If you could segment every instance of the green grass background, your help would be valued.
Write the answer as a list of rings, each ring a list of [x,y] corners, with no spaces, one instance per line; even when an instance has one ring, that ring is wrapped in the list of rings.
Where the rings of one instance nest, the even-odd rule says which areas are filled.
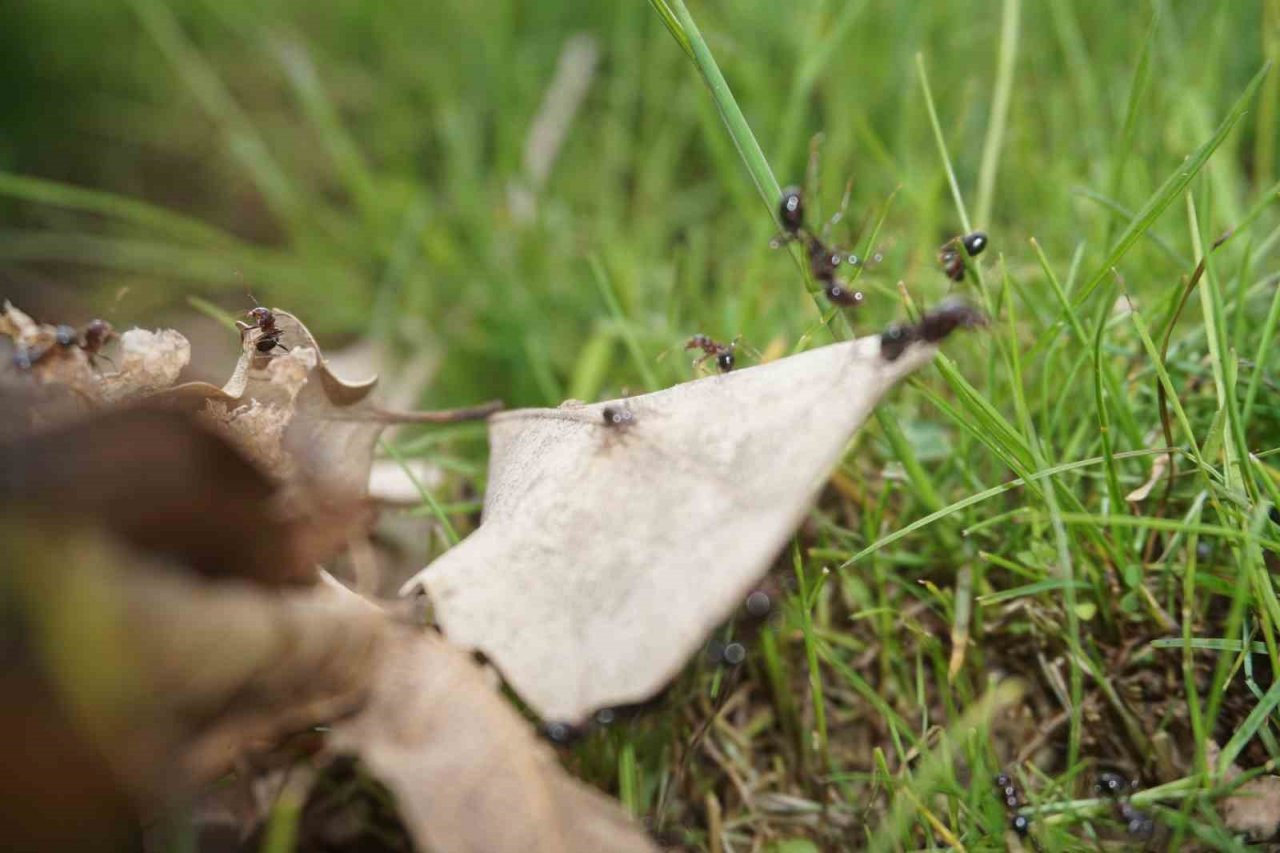
[[[695,331],[779,351],[879,328],[906,315],[899,283],[916,305],[936,303],[952,286],[935,268],[936,246],[971,222],[992,237],[979,275],[962,287],[994,315],[990,331],[950,342],[946,358],[886,404],[847,459],[794,563],[785,612],[756,641],[744,680],[755,712],[709,732],[744,769],[777,764],[776,790],[857,815],[856,830],[783,818],[739,802],[721,767],[703,761],[677,776],[680,752],[701,725],[672,708],[593,738],[568,760],[627,804],[701,846],[712,832],[739,848],[791,838],[865,845],[998,844],[1003,815],[985,780],[1005,760],[986,734],[1004,696],[989,692],[1006,644],[1027,639],[1060,666],[1067,719],[1049,775],[1026,779],[1046,844],[1090,837],[1107,810],[1084,801],[1096,752],[1080,703],[1095,695],[1136,756],[1167,727],[1179,733],[1182,778],[1144,793],[1175,837],[1231,845],[1206,795],[1221,791],[1204,752],[1210,735],[1240,756],[1248,743],[1273,760],[1280,609],[1270,573],[1280,530],[1266,515],[1280,493],[1280,408],[1277,115],[1280,74],[1256,75],[1280,53],[1280,1],[1134,3],[836,0],[693,2],[700,37],[680,29],[695,56],[713,55],[733,94],[715,99],[661,13],[679,26],[680,2],[136,0],[114,3],[28,0],[8,12],[0,36],[0,285],[18,295],[65,287],[132,320],[196,296],[241,311],[247,286],[264,302],[298,312],[328,342],[375,335],[405,359],[424,349],[444,358],[423,405],[447,406],[500,397],[510,405],[544,405],[659,387],[689,376],[685,357],[658,358]],[[810,208],[830,216],[851,180],[849,214],[833,234],[864,253],[875,224],[883,261],[860,279],[868,301],[827,330],[796,259],[774,249],[770,170],[780,183],[804,183],[814,136],[819,157]],[[568,39],[585,32],[599,49],[594,77],[528,222],[511,212],[527,136]],[[1181,685],[1176,725],[1107,688],[1118,647],[1173,648],[1151,666]],[[483,446],[475,429],[404,441],[400,451],[447,464],[457,473],[445,503],[483,476]],[[1165,445],[1157,388],[1166,382],[1179,475],[1170,502],[1126,503]],[[854,766],[840,743],[878,716],[875,763]],[[1174,326],[1183,286],[1214,239],[1233,227],[1234,237],[1213,255]],[[1257,712],[1223,730],[1224,685],[1243,692]],[[678,688],[707,703],[721,676],[697,666]],[[720,111],[738,107],[764,159]],[[967,657],[952,673],[953,639],[968,635]],[[728,804],[717,829],[705,796]]]

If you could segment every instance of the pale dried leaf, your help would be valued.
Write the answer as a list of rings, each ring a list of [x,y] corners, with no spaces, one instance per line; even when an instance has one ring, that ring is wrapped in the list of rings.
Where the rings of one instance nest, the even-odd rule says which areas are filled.
[[[487,682],[482,670],[464,653],[435,636],[405,628],[390,645],[378,665],[369,702],[355,717],[334,725],[329,743],[336,752],[355,753],[396,795],[398,809],[420,848],[438,853],[557,853],[564,851],[647,853],[657,850],[613,801],[567,776],[551,752]]]
[[[483,524],[473,535],[413,578],[402,592],[426,589],[445,634],[455,643],[482,650],[533,709],[550,720],[577,724],[598,708],[643,701],[660,690],[760,579],[801,520],[853,434],[885,391],[933,358],[937,348],[918,339],[938,340],[937,325],[958,316],[939,314],[895,340],[868,337],[628,399],[549,410],[523,410],[495,415],[490,422],[491,461]],[[630,408],[636,420],[625,428],[605,426],[605,406]]]

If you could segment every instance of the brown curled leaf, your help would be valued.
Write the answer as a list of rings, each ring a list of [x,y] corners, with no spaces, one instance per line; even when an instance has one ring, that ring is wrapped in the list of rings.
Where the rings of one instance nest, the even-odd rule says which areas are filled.
[[[368,528],[369,512],[360,502],[312,503],[303,518],[281,506],[278,486],[223,439],[180,413],[127,407],[0,446],[0,514],[17,512],[54,521],[90,525],[110,531],[126,543],[211,577],[238,577],[272,585],[314,582],[316,564],[346,546],[347,538]]]
[[[372,398],[377,378],[352,383],[339,378],[330,371],[314,338],[302,323],[287,312],[273,309],[280,347],[261,353],[257,348],[262,332],[252,328],[245,334],[244,351],[230,380],[222,389],[203,383],[190,383],[173,388],[162,396],[167,403],[196,410],[280,479],[307,484],[345,495],[365,495],[378,439],[389,424],[444,423],[484,417],[501,408],[498,403],[440,412],[398,412],[381,409]]]

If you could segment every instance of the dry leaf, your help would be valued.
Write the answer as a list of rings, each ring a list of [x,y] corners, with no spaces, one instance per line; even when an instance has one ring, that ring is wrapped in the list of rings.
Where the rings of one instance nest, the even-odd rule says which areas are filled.
[[[290,313],[272,309],[281,347],[264,353],[257,349],[262,332],[252,328],[245,336],[243,352],[231,379],[222,389],[201,382],[177,386],[163,396],[166,401],[198,411],[280,479],[299,482],[344,495],[365,495],[378,437],[388,425],[406,423],[444,423],[484,417],[501,407],[495,404],[438,412],[399,412],[382,409],[372,399],[376,378],[350,384],[331,373],[310,331]]]
[[[957,326],[978,322],[973,310],[950,306],[926,317],[920,326],[810,351],[764,365],[703,379],[622,401],[498,414],[490,420],[491,461],[483,524],[474,534],[411,580],[402,592],[424,588],[450,641],[483,651],[521,696],[544,718],[577,725],[598,708],[640,702],[658,692],[761,577],[806,513],[851,436],[886,390],[934,357],[933,344]],[[608,426],[605,413],[622,416],[622,423]]]
[[[17,511],[58,522],[91,525],[108,530],[135,547],[211,577],[238,577],[269,584],[314,582],[315,565],[346,545],[348,537],[368,529],[369,511],[358,502],[307,505],[301,517],[284,510],[277,485],[220,438],[179,413],[128,407],[0,446],[0,513]]]
[[[1256,843],[1273,839],[1280,835],[1280,776],[1266,775],[1249,780],[1239,787],[1229,796],[1217,802],[1217,807],[1227,828],[1236,833],[1243,833],[1248,841]],[[1206,755],[1210,769],[1218,764],[1221,749],[1215,741],[1209,740],[1206,744]],[[1224,782],[1232,782],[1242,771],[1233,763],[1223,773]]]
[[[0,333],[12,341],[11,369],[0,371],[0,390],[13,405],[0,422],[0,439],[17,437],[53,425],[65,423],[103,406],[141,398],[172,385],[190,358],[190,347],[185,337],[173,330],[148,331],[134,328],[120,336],[119,364],[108,371],[99,371],[87,347],[89,335],[83,330],[38,323],[7,302],[0,317]]]
[[[103,402],[116,403],[151,394],[171,386],[176,382],[180,373],[190,361],[190,345],[183,335],[171,329],[152,331],[132,329],[121,334],[119,369],[113,372],[102,374],[99,379],[99,397]]]
[[[356,607],[325,586],[281,593],[234,581],[213,582],[181,574],[87,527],[48,524],[29,517],[9,514],[1,524],[0,553],[10,571],[1,584],[7,601],[16,602],[33,666],[42,672],[81,735],[89,738],[140,807],[154,804],[226,772],[234,758],[255,744],[350,713],[365,695],[374,658],[389,627],[385,616]]]
[[[330,741],[334,751],[357,753],[368,768],[395,793],[399,811],[420,849],[441,853],[557,853],[564,851],[646,853],[657,850],[612,800],[567,776],[550,751],[486,680],[482,671],[467,654],[432,635],[404,628],[388,648],[373,676],[374,686],[368,704],[354,718],[334,725]]]

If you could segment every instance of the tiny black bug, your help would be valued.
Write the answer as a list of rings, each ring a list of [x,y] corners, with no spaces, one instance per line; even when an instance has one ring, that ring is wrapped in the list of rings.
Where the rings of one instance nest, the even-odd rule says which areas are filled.
[[[603,420],[606,426],[615,429],[623,429],[634,424],[635,420],[634,414],[631,409],[625,406],[606,406],[602,411]]]
[[[1129,786],[1124,777],[1117,773],[1104,771],[1098,774],[1095,790],[1099,793],[1113,798],[1118,797],[1127,791]]]
[[[1026,837],[1030,830],[1030,820],[1027,816],[1019,814],[1015,814],[1010,821],[1011,828],[1021,837]]]

